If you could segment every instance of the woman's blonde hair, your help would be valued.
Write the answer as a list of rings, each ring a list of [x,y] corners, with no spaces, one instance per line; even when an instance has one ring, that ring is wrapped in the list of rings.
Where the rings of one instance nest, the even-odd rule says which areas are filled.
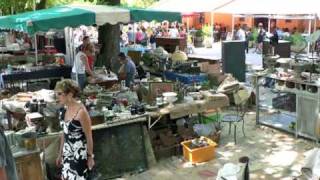
[[[84,49],[83,47],[85,53],[88,52],[91,54],[94,54],[95,50],[94,49],[94,45],[90,43],[88,44],[85,46],[84,45]]]
[[[64,93],[66,94],[71,93],[72,93],[74,98],[80,96],[80,88],[77,83],[73,80],[69,79],[65,79],[63,80],[62,80],[56,83],[55,90],[60,90]]]

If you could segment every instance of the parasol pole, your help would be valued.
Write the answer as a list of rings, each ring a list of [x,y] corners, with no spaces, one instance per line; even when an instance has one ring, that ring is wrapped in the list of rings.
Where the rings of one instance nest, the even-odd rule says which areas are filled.
[[[37,39],[37,33],[35,33],[34,36],[35,36],[34,41],[35,39],[35,55],[36,67],[38,64],[38,52]]]

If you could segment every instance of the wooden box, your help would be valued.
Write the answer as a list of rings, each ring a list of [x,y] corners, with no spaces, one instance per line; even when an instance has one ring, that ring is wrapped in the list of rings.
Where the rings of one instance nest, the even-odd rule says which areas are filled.
[[[41,165],[40,152],[36,152],[32,153],[16,157],[15,158],[16,166],[19,180],[44,180],[44,178]]]

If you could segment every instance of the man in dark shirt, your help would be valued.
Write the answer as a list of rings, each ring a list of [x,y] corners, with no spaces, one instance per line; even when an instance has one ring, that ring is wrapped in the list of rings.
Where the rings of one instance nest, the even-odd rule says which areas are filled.
[[[12,155],[11,150],[9,146],[6,138],[2,128],[1,129],[1,124],[0,126],[0,180],[18,180],[16,168],[14,159]]]

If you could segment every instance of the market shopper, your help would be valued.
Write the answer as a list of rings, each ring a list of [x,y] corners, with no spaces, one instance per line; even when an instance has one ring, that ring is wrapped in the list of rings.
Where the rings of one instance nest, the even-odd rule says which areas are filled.
[[[235,40],[244,41],[246,41],[246,37],[245,32],[241,26],[240,24],[239,24],[235,26],[236,32],[235,36]]]
[[[263,25],[264,24],[260,23],[258,25],[258,31],[257,44],[256,51],[258,50],[259,53],[263,52],[262,51],[263,43],[264,37],[265,39],[266,32],[263,27]]]
[[[90,52],[88,47],[83,47],[85,48],[80,49],[75,58],[73,67],[72,68],[72,73],[71,75],[72,79],[76,81],[81,89],[81,90],[84,89],[86,82],[86,74],[87,72],[90,76],[94,76],[94,74],[90,67],[88,60],[88,56],[90,55]]]
[[[94,46],[90,41],[90,40],[89,36],[84,36],[82,44],[79,46],[77,52],[81,51],[81,50],[85,52],[87,52],[87,56],[90,69],[93,70],[94,62],[95,50]]]
[[[131,45],[134,44],[135,38],[134,37],[134,33],[131,26],[130,28],[129,26],[127,34],[128,38],[128,42],[130,46]]]
[[[119,70],[119,76],[121,80],[125,80],[126,86],[127,87],[131,87],[134,81],[134,77],[136,73],[136,66],[135,64],[130,57],[126,56],[125,54],[121,52],[118,56],[121,66]]]
[[[137,44],[141,44],[142,40],[143,42],[144,36],[141,30],[139,29],[141,28],[137,28],[136,37],[136,39],[135,39],[137,43]]]
[[[62,180],[85,180],[88,174],[88,171],[92,169],[95,164],[93,150],[93,143],[91,125],[91,120],[85,106],[77,101],[77,97],[79,96],[80,90],[79,86],[74,81],[69,79],[65,79],[57,83],[55,88],[55,92],[58,100],[60,104],[64,106],[59,113],[60,124],[63,129],[63,134],[61,137],[60,148],[56,162],[57,166],[62,166]]]
[[[88,64],[90,68],[90,69],[92,72],[94,68],[95,54],[95,49],[93,44],[92,43],[88,43],[90,44],[87,44],[86,49],[84,49],[85,54],[86,53],[88,60]]]
[[[0,124],[0,180],[18,180],[15,162],[9,145],[6,138],[2,128]]]
[[[245,32],[246,44],[245,42],[246,53],[249,53],[249,43],[252,38],[252,35],[251,28],[249,28],[247,27]]]
[[[90,40],[89,36],[84,36],[82,40],[82,44],[78,47],[77,52],[79,52],[81,50],[85,50],[85,46],[86,48],[89,43],[90,45]]]

